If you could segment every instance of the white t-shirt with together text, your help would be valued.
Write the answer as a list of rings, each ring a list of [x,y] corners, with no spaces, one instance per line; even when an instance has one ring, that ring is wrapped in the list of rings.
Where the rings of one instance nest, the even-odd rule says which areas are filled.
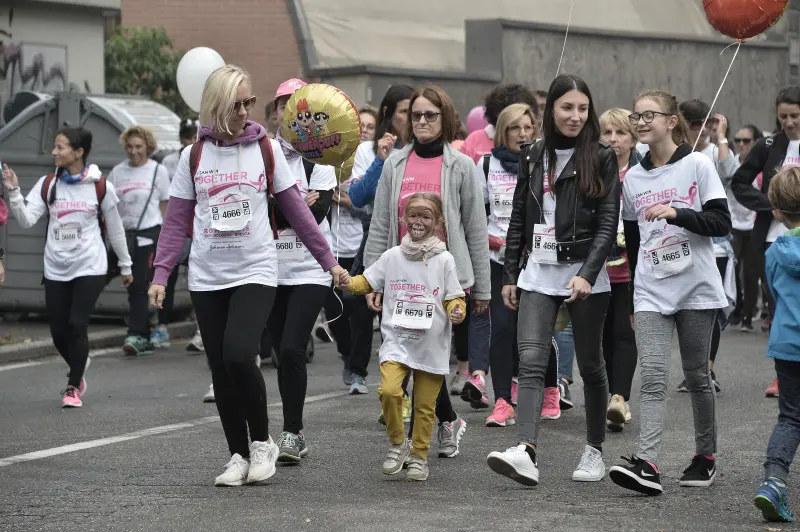
[[[517,181],[517,174],[506,171],[498,159],[492,156],[489,163],[489,176],[484,175],[484,168],[483,157],[477,163],[480,175],[484,178],[483,188],[484,200],[490,207],[490,213],[488,219],[488,232],[489,236],[506,239],[510,220],[514,193]],[[499,264],[504,264],[504,257],[497,251],[489,249],[490,259]]]
[[[119,198],[118,208],[125,230],[147,229],[161,225],[163,221],[159,202],[168,201],[170,184],[169,172],[166,167],[151,159],[143,165],[138,167],[132,167],[128,161],[124,161],[116,165],[108,175],[107,180],[114,184]],[[150,238],[137,237],[139,247],[154,244]]]
[[[793,140],[789,142],[784,161],[781,168],[783,169],[800,166],[800,140]],[[783,235],[789,230],[784,224],[773,219],[765,242],[771,243],[776,241],[778,237]]]
[[[454,258],[446,251],[428,258],[428,262],[408,260],[403,254],[399,245],[384,252],[375,263],[365,270],[364,275],[375,292],[383,292],[383,318],[381,324],[383,340],[379,353],[380,362],[394,361],[413,369],[435,374],[445,375],[449,373],[449,365],[452,325],[445,311],[444,302],[464,295],[458,279]]]
[[[276,244],[278,255],[278,265],[279,279],[278,284],[283,286],[309,284],[315,284],[329,286],[332,281],[331,275],[325,271],[298,238],[295,231],[290,228],[279,230],[279,240]],[[309,190],[319,190],[323,191],[332,190],[336,185],[336,178],[334,168],[330,166],[315,164],[310,177],[310,183],[306,181],[305,169],[301,157],[296,157],[287,162],[302,196],[305,200]],[[326,240],[330,243],[331,235],[329,222],[326,217],[319,225],[320,229]]]
[[[197,291],[214,291],[247,284],[277,286],[278,280],[277,254],[268,212],[266,175],[259,142],[253,142],[231,146],[218,146],[206,140],[194,181],[189,170],[190,149],[184,150],[170,188],[170,196],[178,198],[196,201],[191,252],[189,262],[189,289]],[[242,229],[228,231],[215,229],[212,224],[219,226],[220,219],[212,220],[212,208],[230,201],[236,201],[239,208],[238,216],[250,217]],[[297,184],[291,171],[279,145],[275,140],[270,140],[275,166],[273,181],[274,190],[277,194]]]
[[[721,277],[717,267],[712,238],[698,235],[678,226],[661,221],[645,221],[644,215],[653,205],[662,204],[678,209],[692,209],[701,213],[703,204],[713,199],[726,199],[726,193],[712,161],[702,153],[694,152],[676,162],[647,171],[641,164],[631,168],[626,175],[623,185],[623,220],[638,222],[640,234],[640,252],[636,267],[634,283],[634,312],[649,311],[670,315],[682,310],[722,309],[728,306]],[[677,262],[685,269],[666,277],[658,277],[665,264]]]

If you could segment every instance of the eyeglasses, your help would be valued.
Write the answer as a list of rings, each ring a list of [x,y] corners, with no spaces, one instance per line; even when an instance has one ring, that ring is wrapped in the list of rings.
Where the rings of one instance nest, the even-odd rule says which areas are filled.
[[[667,116],[673,116],[673,114],[654,111],[646,111],[643,113],[631,113],[628,118],[629,118],[631,125],[637,126],[640,120],[644,120],[645,124],[652,123],[656,116],[656,115]]]
[[[420,122],[423,117],[425,118],[426,122],[431,123],[436,122],[442,113],[438,112],[429,111],[423,112],[416,111],[411,113],[411,118],[413,122]]]
[[[252,96],[240,101],[234,101],[233,108],[234,113],[239,112],[239,111],[243,105],[245,110],[249,112],[252,108],[256,102],[256,96]]]
[[[754,140],[750,138],[734,138],[734,142],[737,144],[742,144],[749,145]]]

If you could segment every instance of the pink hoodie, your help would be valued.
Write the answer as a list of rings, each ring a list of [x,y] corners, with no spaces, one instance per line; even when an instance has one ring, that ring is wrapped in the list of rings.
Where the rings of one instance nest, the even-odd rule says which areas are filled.
[[[491,152],[494,147],[493,137],[495,132],[495,128],[488,124],[485,128],[474,131],[468,135],[461,148],[460,151],[472,158],[476,165],[484,155]]]

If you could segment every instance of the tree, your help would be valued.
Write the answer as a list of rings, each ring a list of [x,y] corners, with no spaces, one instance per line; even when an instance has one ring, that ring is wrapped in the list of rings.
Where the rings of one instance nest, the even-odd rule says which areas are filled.
[[[106,42],[104,51],[105,59],[105,81],[107,93],[144,95],[166,106],[182,118],[194,118],[198,115],[185,104],[178,91],[176,77],[177,68],[184,51],[173,51],[173,45],[164,28],[132,27],[120,27]]]

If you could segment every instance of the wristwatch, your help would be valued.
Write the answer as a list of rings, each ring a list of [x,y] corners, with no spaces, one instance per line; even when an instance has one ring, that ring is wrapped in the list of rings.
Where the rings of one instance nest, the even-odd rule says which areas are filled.
[[[729,143],[727,138],[723,138],[718,141],[718,144],[727,144]]]

